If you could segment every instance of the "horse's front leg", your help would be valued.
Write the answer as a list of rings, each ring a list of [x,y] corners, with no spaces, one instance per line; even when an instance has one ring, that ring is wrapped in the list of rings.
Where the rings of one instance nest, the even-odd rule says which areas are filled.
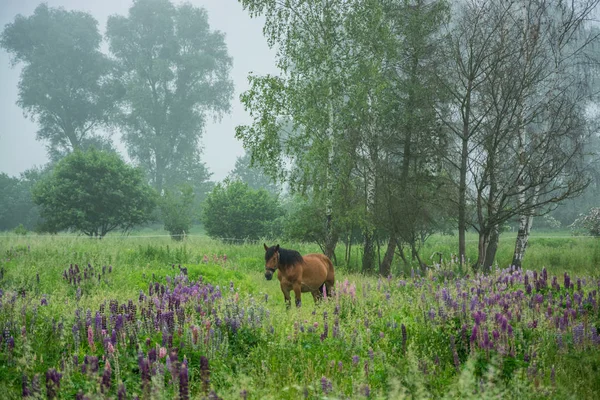
[[[285,302],[286,304],[286,309],[288,309],[292,306],[291,305],[290,288],[282,283],[281,284],[281,289],[283,293]]]
[[[299,283],[297,284],[295,284],[293,288],[295,295],[296,307],[300,307],[301,305],[301,284]]]

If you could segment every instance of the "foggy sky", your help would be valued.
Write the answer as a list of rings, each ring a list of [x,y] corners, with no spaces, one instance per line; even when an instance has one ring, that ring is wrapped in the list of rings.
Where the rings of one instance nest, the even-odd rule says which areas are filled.
[[[236,0],[187,0],[193,5],[203,7],[207,10],[211,29],[224,32],[229,54],[233,59],[233,66],[230,76],[236,86],[230,114],[224,116],[221,122],[214,123],[212,118],[207,122],[202,139],[203,158],[212,174],[212,180],[222,180],[234,166],[236,157],[243,154],[243,146],[234,138],[234,130],[237,125],[250,123],[251,119],[244,110],[239,100],[239,95],[248,88],[247,76],[250,71],[260,74],[276,73],[275,62],[275,52],[269,48],[262,34],[263,19],[251,19]],[[44,143],[35,139],[37,124],[26,118],[21,110],[16,104],[18,93],[17,86],[21,69],[20,65],[10,68],[10,55],[0,48],[0,171],[15,176],[35,165],[41,166],[48,161]],[[104,36],[106,21],[109,15],[116,14],[126,15],[133,2],[128,0],[45,0],[50,7],[63,7],[68,10],[74,9],[89,12],[98,20],[100,32]],[[30,16],[42,0],[0,0],[0,30],[18,14]],[[113,139],[123,157],[129,161],[124,146],[120,144],[120,134],[116,132]],[[172,2],[178,4],[183,2],[176,0]]]

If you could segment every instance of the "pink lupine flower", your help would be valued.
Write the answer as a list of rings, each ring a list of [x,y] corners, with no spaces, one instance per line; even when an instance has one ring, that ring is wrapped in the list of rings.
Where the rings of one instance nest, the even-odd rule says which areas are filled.
[[[88,326],[87,336],[88,340],[88,344],[93,352],[95,352],[95,347],[93,331],[91,325]]]
[[[161,359],[166,357],[167,353],[167,351],[165,347],[160,347],[159,352],[159,358],[161,358]]]

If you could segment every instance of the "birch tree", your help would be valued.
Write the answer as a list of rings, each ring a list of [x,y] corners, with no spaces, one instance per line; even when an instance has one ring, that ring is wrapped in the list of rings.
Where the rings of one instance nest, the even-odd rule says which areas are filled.
[[[251,89],[241,96],[242,102],[253,118],[253,125],[236,127],[236,135],[252,153],[253,160],[259,163],[270,173],[289,183],[291,189],[301,191],[311,188],[316,196],[323,198],[325,205],[325,254],[332,258],[337,241],[335,226],[334,196],[339,179],[338,170],[340,160],[347,156],[338,151],[339,143],[343,135],[338,126],[340,122],[336,116],[344,97],[343,89],[344,59],[346,54],[343,18],[348,12],[349,2],[341,0],[313,1],[289,0],[284,1],[252,0],[239,0],[252,17],[265,16],[264,32],[270,46],[277,48],[277,65],[281,72],[281,76],[249,76]],[[292,122],[293,127],[282,141],[282,130],[288,121]],[[284,168],[284,160],[288,160],[295,166],[291,172]]]

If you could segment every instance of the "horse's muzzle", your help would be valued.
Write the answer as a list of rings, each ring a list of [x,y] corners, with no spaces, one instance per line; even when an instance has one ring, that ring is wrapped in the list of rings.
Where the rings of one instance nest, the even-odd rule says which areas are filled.
[[[265,277],[267,280],[271,280],[273,276],[273,273],[269,272],[265,272]]]

